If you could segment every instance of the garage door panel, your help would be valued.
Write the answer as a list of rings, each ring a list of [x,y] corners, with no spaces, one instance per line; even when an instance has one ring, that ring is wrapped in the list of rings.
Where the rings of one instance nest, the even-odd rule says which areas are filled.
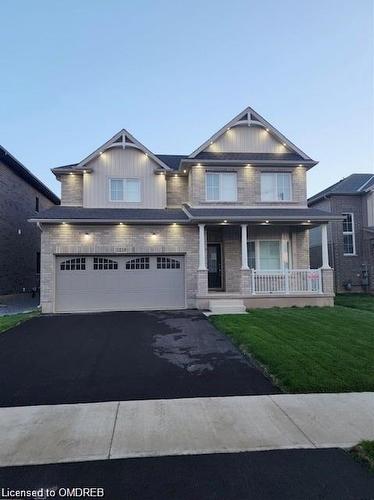
[[[80,257],[58,257],[56,268],[56,311],[61,312],[158,309],[177,309],[185,307],[184,256],[134,256],[117,257],[87,256],[83,257],[84,269],[78,269],[77,259],[74,265],[67,262]],[[104,266],[118,267],[116,269],[103,269]],[[72,270],[71,265],[76,267]],[[108,260],[112,258],[112,263]]]

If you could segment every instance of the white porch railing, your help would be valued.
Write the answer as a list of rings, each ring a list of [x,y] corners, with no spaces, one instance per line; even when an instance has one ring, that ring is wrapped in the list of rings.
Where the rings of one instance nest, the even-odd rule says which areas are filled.
[[[322,288],[321,269],[312,269],[298,270],[290,269],[292,270],[276,271],[268,271],[252,270],[252,294],[283,294],[306,293],[322,293]]]

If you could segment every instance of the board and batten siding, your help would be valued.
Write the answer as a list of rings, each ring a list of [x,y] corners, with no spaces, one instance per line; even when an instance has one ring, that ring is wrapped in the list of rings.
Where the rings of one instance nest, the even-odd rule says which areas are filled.
[[[366,202],[367,202],[367,213],[368,225],[369,227],[374,226],[374,191],[373,191],[368,194]]]
[[[207,147],[204,151],[213,153],[224,152],[238,152],[242,153],[246,152],[267,153],[286,153],[290,151],[280,142],[274,138],[271,134],[261,127],[253,126],[238,126],[228,130],[222,135],[212,144]]]
[[[164,175],[157,175],[153,172],[159,165],[139,150],[129,148],[127,149],[111,149],[106,151],[87,165],[93,171],[84,175],[83,190],[83,207],[110,208],[166,208],[166,183]],[[109,182],[110,178],[138,178],[141,182],[141,202],[134,203],[124,202],[111,202],[109,196]]]

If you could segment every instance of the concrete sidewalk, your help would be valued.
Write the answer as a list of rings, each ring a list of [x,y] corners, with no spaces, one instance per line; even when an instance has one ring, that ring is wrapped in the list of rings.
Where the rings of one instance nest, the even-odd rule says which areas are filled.
[[[52,463],[118,458],[171,455],[199,454],[279,449],[341,447],[350,447],[363,439],[374,439],[374,393],[251,396],[134,401],[65,405],[0,408],[0,466]]]

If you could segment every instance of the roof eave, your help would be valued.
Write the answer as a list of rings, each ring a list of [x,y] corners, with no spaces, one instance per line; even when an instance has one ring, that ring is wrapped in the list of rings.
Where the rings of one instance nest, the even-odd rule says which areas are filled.
[[[305,161],[305,160],[296,160],[230,160],[202,159],[198,159],[187,159],[181,160],[181,164],[179,168],[180,170],[182,168],[182,164],[193,165],[229,165],[244,166],[248,165],[257,166],[266,166],[264,165],[273,166],[293,166],[293,167],[302,165],[308,169],[312,168],[320,162],[312,160]]]
[[[190,223],[190,219],[109,219],[92,219],[70,218],[63,218],[49,218],[45,219],[41,218],[34,218],[28,219],[28,222],[33,223],[54,224],[58,223],[85,224],[117,224],[121,223],[126,224],[160,224],[158,225],[175,223],[182,224]]]

